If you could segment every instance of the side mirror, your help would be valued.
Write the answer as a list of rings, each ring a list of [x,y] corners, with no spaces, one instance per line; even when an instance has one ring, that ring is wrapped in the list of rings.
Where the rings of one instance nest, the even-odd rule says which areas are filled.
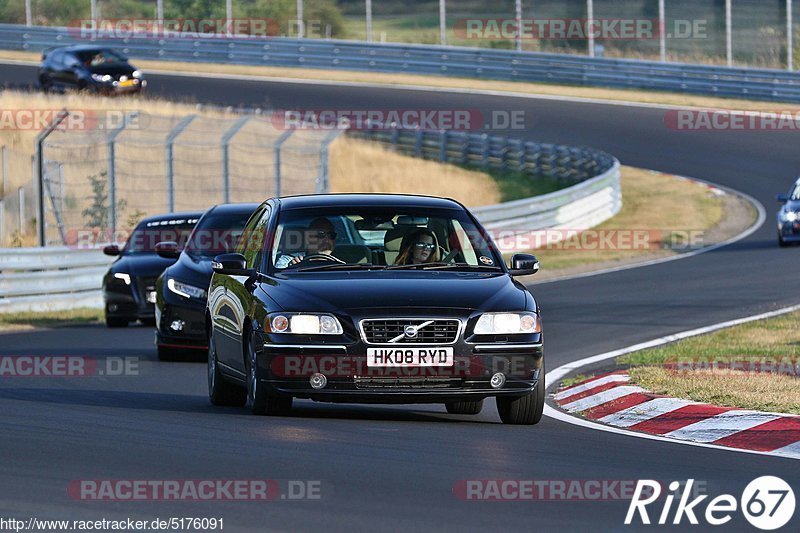
[[[105,255],[112,256],[116,256],[120,255],[120,250],[119,246],[115,244],[110,244],[112,245],[108,245],[103,248],[103,252]]]
[[[156,244],[155,248],[155,252],[161,257],[169,259],[177,259],[180,255],[180,251],[176,242],[172,241],[164,241]]]
[[[789,202],[789,196],[786,194],[778,194],[776,198],[777,201],[781,203],[786,203],[788,200]]]
[[[535,256],[528,254],[514,254],[511,259],[510,274],[513,276],[518,276],[531,275],[537,273],[540,267],[538,260]]]
[[[254,273],[246,267],[246,259],[242,254],[234,253],[228,253],[216,256],[212,263],[212,270],[216,273],[237,276],[249,276]]]

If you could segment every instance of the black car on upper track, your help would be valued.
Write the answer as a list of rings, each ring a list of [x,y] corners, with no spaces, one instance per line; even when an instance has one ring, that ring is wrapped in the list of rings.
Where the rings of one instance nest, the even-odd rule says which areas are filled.
[[[38,81],[41,88],[47,90],[57,87],[62,88],[69,88],[107,94],[134,93],[142,91],[148,84],[141,71],[129,63],[125,56],[110,48],[94,45],[76,45],[48,49],[43,54],[38,76]]]
[[[221,204],[208,209],[200,218],[183,249],[175,242],[161,242],[156,247],[158,254],[165,258],[177,260],[159,276],[155,284],[156,344],[160,360],[171,360],[180,350],[206,350],[205,312],[207,291],[212,273],[211,262],[216,255],[232,251],[248,219],[259,204]]]
[[[787,194],[778,194],[777,201],[783,204],[781,208],[776,215],[778,242],[780,246],[787,246],[793,243],[800,242],[800,179],[799,177],[792,187],[791,191]]]
[[[540,268],[535,256],[515,254],[508,269],[498,249],[471,213],[454,200],[408,195],[336,194],[289,197],[266,201],[252,214],[235,252],[215,257],[205,319],[208,350],[209,398],[214,405],[249,405],[255,414],[282,414],[291,409],[293,397],[332,402],[394,403],[444,403],[449,413],[478,414],[486,397],[495,397],[500,418],[510,424],[535,424],[540,420],[544,403],[544,364],[540,310],[532,294],[514,276],[534,274]]]
[[[155,283],[157,278],[165,268],[174,263],[175,259],[166,259],[156,254],[156,243],[167,240],[184,244],[202,213],[198,212],[183,212],[149,217],[142,220],[133,230],[122,248],[115,244],[106,246],[103,250],[106,255],[119,256],[103,278],[103,293],[106,324],[110,327],[123,327],[136,320],[150,324],[154,324]]]

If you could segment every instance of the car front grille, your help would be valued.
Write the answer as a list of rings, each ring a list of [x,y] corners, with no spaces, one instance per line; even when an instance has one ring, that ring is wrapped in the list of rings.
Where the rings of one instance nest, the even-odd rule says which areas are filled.
[[[354,381],[356,388],[361,390],[370,389],[439,389],[458,388],[463,385],[463,379],[455,378],[419,377],[414,378],[394,377],[356,377]]]
[[[457,319],[369,319],[362,321],[361,325],[363,334],[367,344],[451,344],[457,341],[461,322]],[[416,328],[416,335],[405,335],[408,327]]]

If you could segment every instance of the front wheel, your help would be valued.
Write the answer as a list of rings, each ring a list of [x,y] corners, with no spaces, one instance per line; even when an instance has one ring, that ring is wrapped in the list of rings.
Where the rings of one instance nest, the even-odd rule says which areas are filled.
[[[544,364],[540,370],[539,379],[534,390],[522,396],[512,397],[497,397],[496,401],[498,413],[503,423],[517,425],[531,425],[536,424],[541,420],[543,412],[545,397],[545,377]]]
[[[208,379],[209,399],[212,404],[218,406],[244,406],[246,399],[245,390],[238,386],[225,380],[222,376],[217,363],[217,356],[212,326],[208,340]]]
[[[246,345],[248,375],[247,380],[247,401],[250,406],[252,413],[258,415],[287,415],[291,409],[293,400],[291,396],[286,397],[280,396],[269,395],[264,387],[259,384],[260,374],[257,362],[257,353],[255,349],[256,344],[252,333]]]

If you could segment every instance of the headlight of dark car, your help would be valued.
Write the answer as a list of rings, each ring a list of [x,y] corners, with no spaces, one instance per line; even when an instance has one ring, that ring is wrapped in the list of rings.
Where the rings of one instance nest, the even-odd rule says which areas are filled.
[[[329,314],[299,313],[271,313],[265,321],[265,330],[270,333],[278,333],[314,335],[320,334],[325,335],[341,335],[343,331],[342,327],[337,318]]]
[[[530,312],[503,312],[501,313],[486,313],[481,315],[474,327],[474,334],[479,335],[510,334],[532,334],[541,332],[541,322],[539,317],[536,313]]]
[[[199,300],[205,300],[207,297],[207,292],[204,288],[197,287],[171,278],[167,280],[167,287],[171,292],[190,299]]]
[[[91,74],[92,79],[95,81],[102,83],[109,83],[113,81],[113,77],[112,76],[107,74],[103,75],[99,74]]]
[[[790,210],[781,210],[780,215],[781,219],[785,221],[793,222],[799,219],[800,217],[799,217],[797,212]]]

